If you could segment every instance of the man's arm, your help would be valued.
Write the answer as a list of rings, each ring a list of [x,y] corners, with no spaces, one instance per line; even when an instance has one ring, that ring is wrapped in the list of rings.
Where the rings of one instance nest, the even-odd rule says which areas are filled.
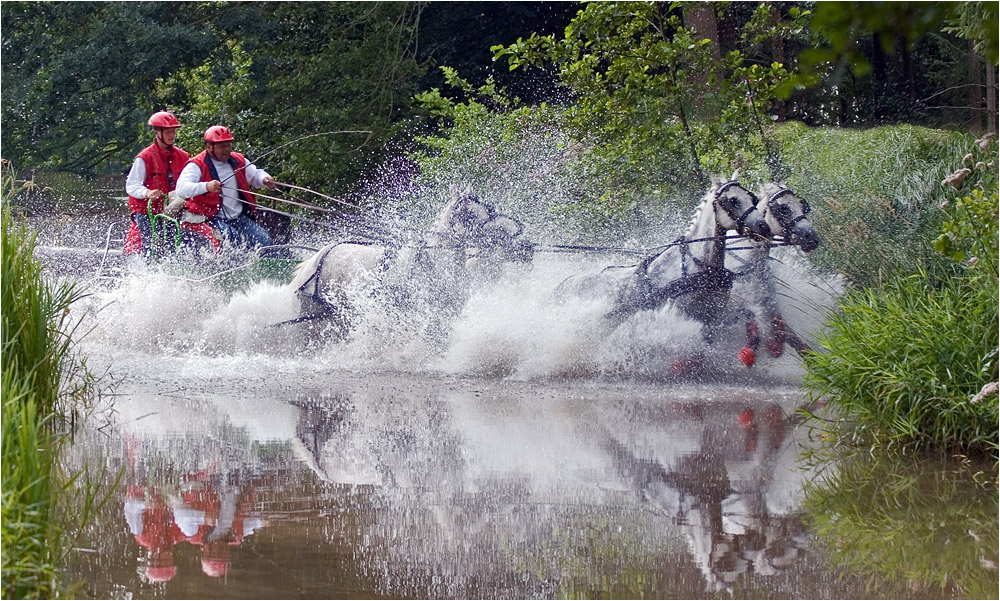
[[[201,182],[201,170],[197,164],[193,163],[188,163],[183,169],[177,181],[176,190],[179,197],[187,199],[207,193],[210,189],[209,184],[216,182]]]
[[[273,189],[275,186],[273,178],[264,170],[256,167],[253,163],[248,162],[245,170],[248,182],[252,188],[258,188],[265,187]]]
[[[155,192],[154,198],[162,193],[157,190],[152,190],[145,187],[146,171],[144,160],[137,156],[127,176],[125,188],[127,194],[133,198],[142,199],[148,198],[151,191]]]

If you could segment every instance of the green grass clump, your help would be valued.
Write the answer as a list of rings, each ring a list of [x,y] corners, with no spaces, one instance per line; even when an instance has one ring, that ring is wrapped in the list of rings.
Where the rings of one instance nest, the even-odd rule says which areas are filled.
[[[975,403],[971,401],[985,383],[997,381],[998,313],[998,287],[980,278],[961,276],[935,281],[922,272],[894,282],[881,290],[866,289],[849,292],[842,302],[842,313],[832,316],[829,332],[820,338],[822,352],[807,355],[805,385],[818,397],[830,396],[831,403],[863,431],[882,441],[947,448],[956,447],[998,453],[997,395],[993,394]]]
[[[4,598],[54,598],[62,593],[57,578],[62,549],[62,530],[54,520],[55,493],[63,490],[56,466],[59,418],[75,408],[65,404],[86,397],[93,389],[94,381],[86,371],[85,365],[73,362],[71,341],[67,331],[67,309],[81,295],[73,285],[52,285],[43,280],[41,265],[33,258],[36,236],[11,216],[9,199],[14,195],[12,175],[5,164],[2,176],[2,237],[0,241],[0,263],[2,267],[2,456],[2,573]]]

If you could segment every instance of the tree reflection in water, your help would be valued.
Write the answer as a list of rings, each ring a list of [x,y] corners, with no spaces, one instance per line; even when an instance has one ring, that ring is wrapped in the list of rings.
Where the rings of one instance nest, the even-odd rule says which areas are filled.
[[[917,458],[883,452],[876,456],[860,452],[846,457],[827,457],[823,461],[836,461],[838,469],[809,485],[804,507],[807,521],[827,548],[829,559],[840,568],[868,576],[871,583],[887,579],[897,582],[900,588],[942,598],[998,598],[998,507],[996,465],[988,461],[973,462],[961,457]]]

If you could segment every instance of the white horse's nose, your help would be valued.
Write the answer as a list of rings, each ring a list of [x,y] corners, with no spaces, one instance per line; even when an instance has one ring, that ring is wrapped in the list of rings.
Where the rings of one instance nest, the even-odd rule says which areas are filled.
[[[750,223],[749,225],[747,234],[766,238],[771,238],[771,230],[767,223],[761,218]]]

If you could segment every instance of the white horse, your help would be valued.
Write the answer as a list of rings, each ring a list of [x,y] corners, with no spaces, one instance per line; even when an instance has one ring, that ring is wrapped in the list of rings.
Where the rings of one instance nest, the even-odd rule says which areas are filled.
[[[621,267],[613,266],[591,275],[572,276],[560,284],[556,292],[559,297],[603,298],[608,306],[604,321],[613,329],[638,312],[658,309],[672,299],[683,313],[703,324],[703,336],[712,343],[714,329],[726,310],[733,282],[733,274],[725,268],[725,231],[732,229],[745,236],[766,238],[770,236],[770,228],[756,208],[757,198],[735,179],[724,182],[716,182],[704,196],[688,229],[682,237],[636,265]]]
[[[335,242],[324,247],[297,268],[290,286],[300,298],[300,318],[292,321],[329,320],[341,337],[350,330],[353,309],[350,293],[360,287],[373,296],[400,309],[429,311],[436,320],[458,314],[470,296],[472,283],[495,278],[506,262],[531,263],[534,245],[524,237],[522,224],[470,194],[457,194],[444,208],[426,235],[413,243],[397,246],[358,242]]]
[[[819,238],[807,216],[810,210],[809,204],[784,185],[777,183],[765,183],[760,188],[757,208],[767,222],[772,234],[772,238],[736,239],[728,251],[726,262],[727,267],[736,274],[733,296],[742,300],[746,309],[753,313],[747,321],[748,348],[755,349],[761,337],[753,315],[760,318],[764,329],[765,347],[773,357],[781,356],[785,342],[800,353],[808,349],[807,345],[788,328],[778,308],[775,280],[769,262],[774,237],[780,237],[786,244],[795,245],[805,252],[810,252],[818,246]],[[751,356],[746,356],[746,360],[752,362]]]

